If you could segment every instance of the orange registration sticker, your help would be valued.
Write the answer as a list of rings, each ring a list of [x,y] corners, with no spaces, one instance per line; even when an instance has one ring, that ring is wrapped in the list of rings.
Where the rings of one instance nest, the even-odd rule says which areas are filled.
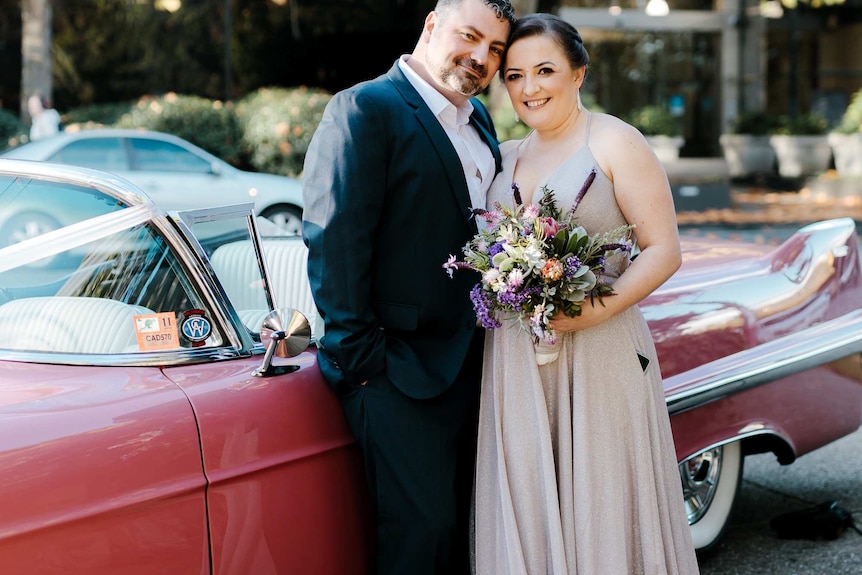
[[[170,312],[157,313],[134,316],[136,334],[139,351],[150,351],[180,348],[180,343],[175,313]]]

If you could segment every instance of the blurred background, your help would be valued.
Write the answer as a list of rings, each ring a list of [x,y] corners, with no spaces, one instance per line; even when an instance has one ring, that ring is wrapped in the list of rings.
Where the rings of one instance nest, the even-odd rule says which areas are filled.
[[[175,113],[169,130],[237,163],[267,171],[296,173],[304,152],[303,139],[313,130],[328,94],[384,72],[400,54],[412,51],[425,15],[434,8],[434,0],[0,0],[0,148],[26,140],[28,96],[39,93],[62,115],[64,126],[126,122],[166,129],[164,123],[154,126],[154,116]],[[862,81],[862,0],[515,0],[517,15],[540,11],[558,13],[581,30],[592,60],[584,94],[590,106],[632,121],[647,135],[680,137],[677,153],[680,158],[723,158],[721,135],[734,132],[784,130],[828,132],[838,127]],[[215,108],[230,115],[246,110],[226,145],[208,141],[193,122],[183,129],[183,119]],[[252,118],[271,118],[268,139],[277,154],[294,154],[299,160],[255,165],[250,151],[264,135],[244,134]],[[505,101],[497,85],[487,95],[504,138],[518,135],[517,120],[506,116]],[[238,146],[245,137],[245,152]]]

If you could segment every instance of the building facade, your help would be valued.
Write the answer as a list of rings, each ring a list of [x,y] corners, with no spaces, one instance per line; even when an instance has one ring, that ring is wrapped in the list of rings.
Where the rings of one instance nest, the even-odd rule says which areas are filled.
[[[739,111],[762,110],[775,117],[819,111],[836,123],[853,93],[862,88],[862,0],[845,0],[842,5],[813,7],[803,3],[791,9],[773,0],[568,0],[557,12],[580,30],[592,58],[585,90],[599,108],[622,117],[646,105],[658,105],[671,111],[678,120],[686,142],[680,155],[693,157],[720,156],[719,135],[729,130]],[[667,10],[663,15],[650,15],[656,5]]]

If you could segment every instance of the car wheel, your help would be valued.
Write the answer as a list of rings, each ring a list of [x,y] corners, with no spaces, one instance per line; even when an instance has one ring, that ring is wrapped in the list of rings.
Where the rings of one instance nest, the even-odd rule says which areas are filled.
[[[261,215],[276,225],[284,235],[301,235],[302,214],[302,210],[296,206],[286,205],[281,205],[268,208]]]
[[[38,212],[24,212],[11,217],[0,231],[0,247],[5,247],[36,237],[60,228],[61,224],[54,218],[46,214]],[[30,267],[44,267],[54,263],[57,257],[43,259],[33,263]]]
[[[735,442],[700,452],[678,464],[682,482],[684,502],[693,541],[697,552],[708,551],[717,545],[727,529],[731,512],[741,481],[743,469],[743,456],[740,442]]]

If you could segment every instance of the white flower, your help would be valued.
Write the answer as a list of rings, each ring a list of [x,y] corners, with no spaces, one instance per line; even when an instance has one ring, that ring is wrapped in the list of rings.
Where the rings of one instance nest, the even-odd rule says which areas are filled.
[[[507,244],[514,243],[516,242],[519,235],[518,231],[514,228],[512,224],[506,224],[501,226],[498,232],[497,241]]]
[[[506,277],[497,268],[492,268],[483,273],[482,280],[488,286],[495,292],[499,292],[506,288]]]
[[[520,287],[523,283],[524,279],[524,275],[521,269],[515,268],[509,272],[507,282],[508,286],[512,288],[516,288]]]

